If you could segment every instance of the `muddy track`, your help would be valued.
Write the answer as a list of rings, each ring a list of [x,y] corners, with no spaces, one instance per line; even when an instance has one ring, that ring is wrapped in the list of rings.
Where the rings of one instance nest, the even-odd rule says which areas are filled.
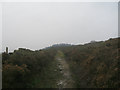
[[[56,59],[58,63],[58,65],[57,65],[61,74],[62,74],[62,78],[57,82],[57,85],[59,89],[66,88],[73,88],[74,86],[73,85],[74,81],[73,81],[69,67],[68,63],[65,61],[64,54],[60,51],[59,50],[56,56]]]

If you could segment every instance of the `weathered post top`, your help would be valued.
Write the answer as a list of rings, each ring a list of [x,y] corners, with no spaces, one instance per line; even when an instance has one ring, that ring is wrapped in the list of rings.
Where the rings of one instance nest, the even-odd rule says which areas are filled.
[[[8,47],[6,47],[6,52],[8,55]]]

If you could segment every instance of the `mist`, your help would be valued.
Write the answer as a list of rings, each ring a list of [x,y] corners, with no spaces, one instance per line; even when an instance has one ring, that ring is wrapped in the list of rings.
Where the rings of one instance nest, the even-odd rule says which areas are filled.
[[[118,37],[118,3],[116,2],[85,2],[87,3],[79,2],[49,2],[29,3],[14,3],[10,2],[12,3],[2,3],[2,29],[3,27],[2,36],[2,51],[4,51],[5,47],[9,47],[9,51],[12,51],[16,49],[21,47],[26,48],[28,48],[32,50],[36,50],[44,48],[54,44],[65,43],[73,44],[77,45],[78,44],[82,44],[90,42],[92,40],[100,41],[110,39],[108,38],[113,38]]]

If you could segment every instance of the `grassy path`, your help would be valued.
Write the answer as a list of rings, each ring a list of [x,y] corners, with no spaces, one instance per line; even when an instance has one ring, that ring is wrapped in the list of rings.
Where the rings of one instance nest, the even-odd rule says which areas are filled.
[[[60,51],[59,50],[55,56],[55,59],[51,61],[50,65],[48,65],[48,67],[39,74],[38,72],[38,76],[37,74],[33,82],[33,87],[36,88],[60,88],[58,89],[65,88],[74,88],[74,82],[71,75],[70,71],[69,66],[65,60],[64,58],[64,54]]]
[[[62,76],[58,82],[57,83],[58,87],[61,88],[74,88],[74,81],[73,81],[71,73],[69,67],[68,63],[65,61],[64,54],[60,51],[59,50],[56,56],[56,61],[57,59],[58,63],[59,70],[62,75]]]

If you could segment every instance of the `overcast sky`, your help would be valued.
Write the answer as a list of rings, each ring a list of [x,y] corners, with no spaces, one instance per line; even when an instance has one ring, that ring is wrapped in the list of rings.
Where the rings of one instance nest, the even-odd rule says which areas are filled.
[[[100,2],[95,3],[95,2],[88,3],[87,1],[86,3],[80,2],[70,2],[64,3],[66,2],[61,2],[53,3],[55,2],[47,3],[49,2],[43,3],[38,2],[40,3],[3,3],[2,14],[2,24],[3,28],[2,39],[2,48],[4,52],[6,46],[9,47],[9,50],[12,51],[18,48],[23,47],[28,48],[32,50],[35,50],[43,48],[49,46],[53,44],[60,43],[81,44],[87,43],[91,41],[92,40],[100,41],[102,40],[106,40],[110,38],[114,38],[118,36],[118,3],[112,2],[111,3],[107,2],[100,3]]]

